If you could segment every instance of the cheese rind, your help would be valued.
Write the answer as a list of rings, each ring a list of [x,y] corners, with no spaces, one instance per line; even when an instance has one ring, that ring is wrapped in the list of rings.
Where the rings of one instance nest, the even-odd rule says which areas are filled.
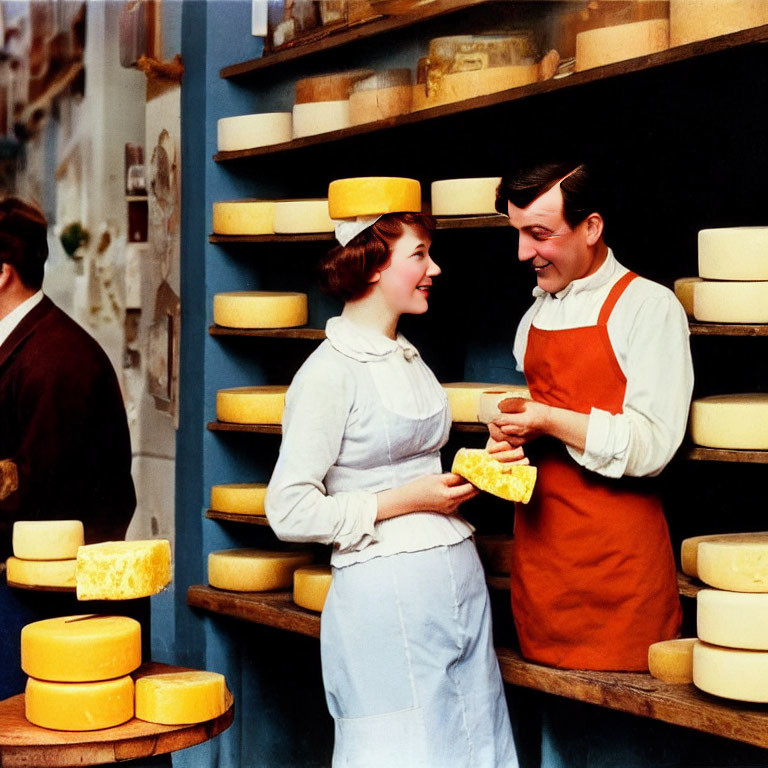
[[[211,490],[210,507],[215,511],[239,514],[265,515],[265,500],[267,488],[267,483],[245,483],[243,484],[222,484],[212,486]]]
[[[275,200],[274,208],[274,228],[276,233],[291,234],[333,232],[335,224],[329,216],[327,199],[320,199]]]
[[[77,600],[123,600],[150,596],[163,590],[171,582],[171,556],[170,541],[163,539],[156,540],[112,541],[87,545],[78,549],[76,572]]]
[[[295,87],[295,101],[296,105],[311,103],[317,103],[339,101],[348,99],[352,86],[358,81],[374,74],[372,69],[358,69],[317,75],[297,80]]]
[[[309,610],[321,612],[331,585],[332,577],[332,570],[330,566],[322,565],[298,567],[294,573],[293,601],[298,605]]]
[[[673,288],[675,295],[682,305],[689,317],[693,317],[693,310],[694,302],[693,297],[695,284],[701,282],[703,278],[695,277],[686,277],[675,279]]]
[[[243,387],[218,390],[216,404],[217,418],[221,421],[233,423],[264,424],[273,424],[277,425],[281,423],[285,400],[285,394],[288,388],[284,385],[263,385],[265,386]]]
[[[699,543],[698,552],[698,568],[699,578],[707,584],[718,589],[740,592],[768,592],[768,540],[748,541],[732,541],[707,541]]]
[[[262,200],[244,200],[242,201],[222,201],[213,203],[213,219],[212,226],[214,234],[229,235],[261,235],[274,234],[274,202]]]
[[[464,216],[490,214],[496,213],[495,205],[496,191],[500,182],[500,177],[488,177],[484,178],[470,178],[438,180],[431,183],[431,198],[432,214],[436,216]]]
[[[349,105],[350,121],[352,125],[358,125],[377,120],[381,120],[410,112],[413,96],[411,69],[405,68],[380,71],[355,83],[350,90]]]
[[[696,638],[679,638],[655,643],[649,646],[648,655],[649,672],[653,677],[667,683],[679,684],[690,683],[693,679],[693,648],[696,642]]]
[[[768,702],[768,652],[726,648],[707,644],[697,640],[693,650],[693,683],[700,689],[711,694],[735,700],[762,703]]]
[[[537,468],[524,464],[504,463],[496,460],[484,449],[460,448],[454,458],[451,472],[461,476],[480,489],[510,501],[526,503],[530,500],[536,480]]]
[[[696,444],[708,447],[724,449],[768,450],[768,393],[748,393],[710,396],[694,400],[691,405],[690,428],[691,438]]]
[[[670,0],[670,45],[676,46],[757,26],[768,24],[768,4],[763,0]]]
[[[295,104],[293,108],[293,139],[348,128],[351,124],[349,99],[340,100],[300,103]]]
[[[708,589],[702,589],[697,594],[697,634],[702,641],[715,645],[734,648],[768,651],[768,594],[760,594]]]
[[[295,327],[307,324],[307,295],[303,293],[288,292],[239,291],[215,294],[213,311],[215,324],[232,328],[258,328],[263,329]]]
[[[399,212],[421,212],[421,189],[418,180],[399,177],[357,177],[335,180],[330,183],[328,193],[329,214],[334,219],[353,218],[359,216],[368,216]]]
[[[519,397],[526,399],[530,399],[530,393],[527,387],[523,385],[508,385],[482,391],[479,396],[477,403],[477,420],[486,424],[501,415],[499,406],[501,402],[509,398]]]
[[[78,520],[54,520],[36,521],[16,521],[13,526],[12,539],[13,553],[15,557],[27,560],[59,560],[72,559],[76,557],[78,547],[84,545],[84,530],[83,523]]]
[[[705,279],[732,281],[768,281],[768,227],[735,227],[700,230],[698,234],[698,253],[699,275]]]
[[[694,316],[698,321],[720,323],[768,323],[768,281],[716,281],[704,280],[694,285]]]
[[[130,673],[141,664],[141,627],[138,621],[129,617],[100,615],[79,615],[53,618],[34,622],[23,627],[21,633],[21,666],[24,672],[34,678],[57,682],[90,682],[115,678]]]
[[[581,71],[666,50],[669,46],[669,21],[665,19],[651,19],[589,30],[576,34],[576,56],[575,71]]]
[[[76,568],[76,559],[56,560],[26,560],[14,557],[9,557],[6,562],[6,576],[8,583],[34,587],[74,588],[76,584],[75,572]]]
[[[142,676],[137,679],[135,685],[135,715],[138,719],[159,724],[172,725],[190,724],[207,721],[220,716],[227,710],[227,690],[224,675],[215,672],[191,670],[187,671]]]
[[[208,553],[208,579],[211,586],[228,591],[267,591],[292,587],[294,570],[312,562],[312,552],[301,551],[281,552],[246,548],[230,549]]]
[[[687,575],[698,578],[698,548],[700,543],[704,541],[725,541],[768,542],[768,532],[749,532],[745,533],[714,534],[695,536],[684,539],[681,544],[681,570]]]
[[[452,422],[486,422],[498,415],[497,403],[506,398],[518,396],[525,397],[530,395],[527,389],[524,385],[486,383],[478,382],[450,382],[441,384],[447,397],[451,413]],[[481,401],[483,413],[480,415]]]
[[[218,119],[217,128],[218,151],[238,151],[281,143],[290,141],[292,137],[292,112],[275,112],[269,113],[249,114]]]

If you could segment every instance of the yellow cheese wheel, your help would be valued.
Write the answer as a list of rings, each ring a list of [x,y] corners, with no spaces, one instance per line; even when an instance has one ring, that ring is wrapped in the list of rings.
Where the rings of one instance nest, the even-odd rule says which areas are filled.
[[[761,703],[768,702],[768,652],[726,648],[707,644],[697,640],[693,650],[693,681],[695,686],[708,693],[733,700]]]
[[[76,583],[75,575],[76,563],[76,558],[61,560],[25,560],[10,556],[6,562],[6,577],[9,584],[15,584],[34,587],[74,588]]]
[[[84,546],[78,550],[76,572],[77,600],[122,600],[149,596],[158,593],[171,582],[171,556],[170,541],[163,539],[151,540],[103,542]]]
[[[281,424],[286,392],[288,387],[284,385],[263,385],[265,386],[242,387],[218,390],[216,407],[217,417],[220,421],[236,423],[261,424]]]
[[[488,421],[492,419],[487,417],[491,414],[495,417],[495,404],[505,397],[526,396],[528,392],[527,388],[521,385],[472,382],[451,382],[442,384],[451,410],[452,422],[469,422]],[[499,394],[497,400],[493,394],[484,399],[483,395],[490,392]],[[480,417],[480,403],[483,397],[483,415]]]
[[[669,47],[669,21],[665,19],[653,19],[588,30],[576,34],[576,56],[575,71],[581,71],[643,56],[665,50]]]
[[[275,201],[274,226],[276,233],[287,234],[330,232],[334,231],[334,224],[329,215],[327,198],[321,199],[287,200]]]
[[[307,297],[305,293],[286,292],[240,291],[238,292],[219,293],[214,296],[214,323],[221,326],[235,328],[259,328],[263,329],[296,327],[307,323]]]
[[[353,218],[359,216],[369,216],[397,212],[421,212],[421,189],[418,180],[396,177],[358,177],[334,180],[330,183],[328,192],[329,214],[334,219]]]
[[[680,638],[655,643],[650,646],[648,652],[648,662],[650,674],[663,682],[677,684],[690,683],[693,679],[693,648],[696,642],[696,638]]]
[[[135,682],[135,715],[138,719],[159,724],[172,725],[190,724],[207,721],[222,715],[228,708],[228,694],[224,675],[215,672],[191,670],[178,672],[148,675],[140,677]]]
[[[374,74],[372,69],[357,69],[333,73],[316,75],[297,80],[295,87],[295,103],[299,104],[338,101],[348,99],[352,86],[358,81]]]
[[[340,100],[298,103],[293,106],[293,139],[347,128],[351,126],[349,99]]]
[[[736,648],[768,651],[768,593],[745,593],[722,590],[704,589],[697,592],[697,635],[703,641],[715,645]]]
[[[265,509],[264,504],[267,487],[267,483],[245,483],[241,484],[222,484],[212,486],[210,503],[211,509],[221,512],[240,514],[265,515]]]
[[[76,557],[78,547],[84,545],[84,530],[83,523],[78,520],[53,520],[39,521],[16,521],[13,526],[12,539],[13,552],[16,557],[27,560],[56,560],[71,559]]]
[[[478,534],[475,538],[479,555],[487,572],[494,574],[509,574],[511,570],[511,550],[513,542],[513,537],[505,534]]]
[[[230,201],[214,202],[213,207],[213,230],[214,234],[231,235],[259,235],[274,234],[274,201],[244,200],[242,201]]]
[[[708,585],[719,589],[740,592],[768,592],[768,540],[721,540],[700,542],[698,549],[698,568],[699,578]]]
[[[756,26],[768,24],[768,4],[763,0],[670,0],[670,44],[674,46],[721,35]]]
[[[673,288],[675,295],[678,299],[689,317],[693,317],[693,297],[695,284],[701,282],[703,278],[697,277],[683,277],[675,280]]]
[[[23,627],[21,633],[21,666],[24,672],[34,678],[57,682],[90,682],[115,678],[130,673],[141,664],[141,627],[138,621],[129,617],[104,615],[80,615],[53,618],[34,622]]]
[[[495,207],[496,191],[500,181],[500,177],[447,179],[431,182],[431,204],[432,214],[436,216],[464,216],[490,214],[496,213]]]
[[[312,553],[303,551],[280,552],[245,548],[211,552],[208,557],[208,579],[211,586],[224,590],[237,591],[266,591],[287,588],[293,584],[293,573],[298,567],[309,564],[312,560]]]
[[[748,541],[758,542],[763,541],[768,542],[768,532],[750,532],[746,533],[712,534],[691,537],[684,539],[681,544],[681,570],[687,575],[698,578],[698,548],[700,543],[704,541]]]
[[[250,114],[219,119],[217,125],[218,151],[238,151],[281,143],[290,141],[292,137],[292,116],[290,112],[275,112],[273,113]]]
[[[704,280],[694,285],[694,317],[701,322],[727,323],[768,323],[768,281],[716,281]]]
[[[510,501],[518,501],[526,504],[530,499],[535,484],[537,471],[535,467],[523,464],[503,463],[496,460],[484,449],[460,448],[455,455],[451,471],[463,477],[478,488]]]
[[[477,420],[483,423],[488,423],[501,414],[499,409],[499,405],[503,400],[513,397],[518,397],[530,399],[530,393],[527,387],[523,385],[502,385],[481,392],[478,398],[477,405]]]
[[[114,727],[130,720],[134,713],[134,684],[130,675],[115,679],[97,682],[73,683],[50,682],[29,678],[25,689],[25,713],[27,720],[40,727],[65,731],[86,731]]]
[[[699,275],[703,278],[715,280],[738,281],[768,281],[768,227],[735,227],[701,230],[698,234],[698,255]]]
[[[768,393],[751,393],[708,396],[694,400],[691,407],[690,426],[691,438],[696,444],[708,447],[724,449],[768,450]]]
[[[321,612],[331,585],[332,577],[332,570],[330,566],[322,565],[298,567],[294,573],[293,601],[298,605],[309,610]]]

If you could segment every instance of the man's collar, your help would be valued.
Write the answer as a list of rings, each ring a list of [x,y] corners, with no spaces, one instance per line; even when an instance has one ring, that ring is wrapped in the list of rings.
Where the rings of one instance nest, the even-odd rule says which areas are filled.
[[[614,276],[617,264],[611,249],[609,247],[605,259],[599,268],[593,273],[585,277],[577,279],[572,281],[560,291],[554,294],[550,294],[539,287],[538,285],[533,288],[532,293],[535,299],[549,295],[553,298],[561,300],[570,294],[577,295],[582,292],[595,290],[611,281]]]

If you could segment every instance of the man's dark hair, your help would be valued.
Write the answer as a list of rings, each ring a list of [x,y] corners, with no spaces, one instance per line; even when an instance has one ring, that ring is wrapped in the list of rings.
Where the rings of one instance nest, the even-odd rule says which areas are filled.
[[[47,223],[44,215],[37,207],[16,197],[7,197],[0,200],[0,264],[7,263],[15,268],[21,281],[27,288],[37,290],[42,286],[45,262],[48,254],[47,233]]]

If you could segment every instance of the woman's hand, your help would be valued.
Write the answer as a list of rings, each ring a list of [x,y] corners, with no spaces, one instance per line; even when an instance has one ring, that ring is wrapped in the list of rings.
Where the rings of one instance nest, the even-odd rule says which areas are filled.
[[[486,446],[486,451],[490,454],[497,460],[503,463],[529,464],[529,459],[525,456],[523,446],[513,447],[507,440],[497,441],[493,437],[489,437]]]
[[[501,414],[488,424],[491,437],[495,442],[506,442],[511,449],[518,448],[533,439],[547,432],[550,412],[550,407],[545,404],[523,398],[514,397],[503,400],[498,404]]]
[[[427,511],[442,514],[454,514],[462,503],[478,495],[479,490],[458,475],[451,473],[435,475],[426,475],[396,488],[388,489],[377,494],[378,504],[377,521],[413,512],[422,512]]]

